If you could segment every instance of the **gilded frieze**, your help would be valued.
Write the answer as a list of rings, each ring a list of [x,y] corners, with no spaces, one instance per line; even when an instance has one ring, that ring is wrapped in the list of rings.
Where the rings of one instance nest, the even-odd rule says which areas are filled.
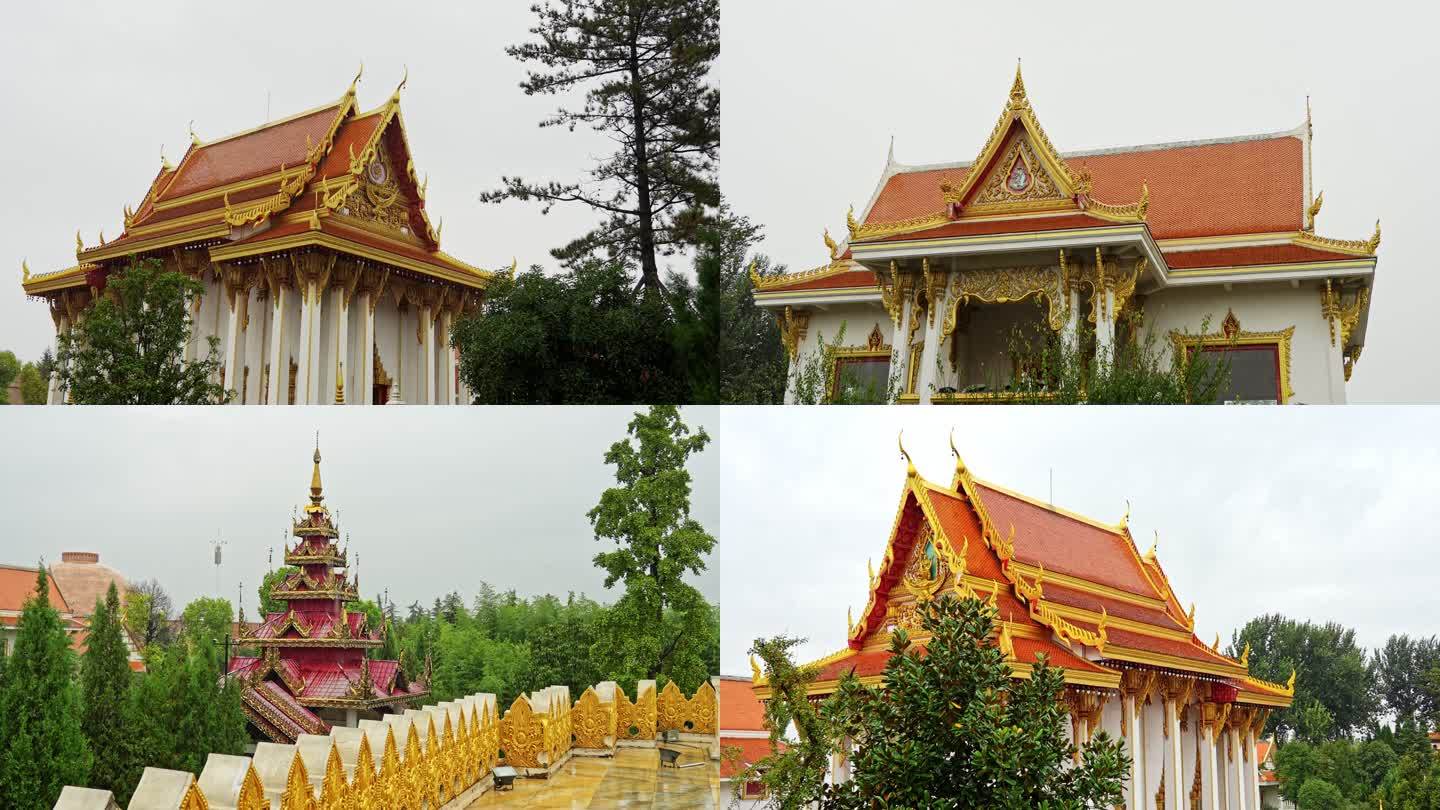
[[[630,701],[622,689],[617,688],[615,698],[617,713],[617,730],[620,738],[630,740],[652,740],[655,736],[657,724],[657,706],[654,688],[645,688],[634,702]]]
[[[576,748],[601,749],[611,747],[616,736],[617,716],[614,703],[606,704],[602,703],[593,688],[587,688],[575,705],[571,714]]]
[[[1048,304],[1047,322],[1052,330],[1059,331],[1063,324],[1065,300],[1060,294],[1061,282],[1059,273],[1054,267],[1032,266],[1027,267],[964,270],[958,272],[957,291],[949,304],[944,336],[949,337],[955,326],[958,308],[972,298],[987,303],[1000,303],[1017,302],[1032,296],[1044,297]]]

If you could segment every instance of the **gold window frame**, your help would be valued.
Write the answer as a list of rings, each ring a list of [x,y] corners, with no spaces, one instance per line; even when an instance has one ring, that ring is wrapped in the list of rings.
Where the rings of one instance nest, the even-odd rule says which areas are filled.
[[[832,400],[835,396],[839,370],[842,360],[873,360],[879,358],[885,359],[889,365],[893,365],[895,356],[892,348],[889,344],[876,347],[865,346],[861,347],[843,347],[835,349],[831,354],[828,373],[828,395]],[[887,380],[890,373],[887,367]]]
[[[1189,362],[1189,350],[1203,351],[1208,348],[1227,348],[1245,346],[1275,345],[1277,349],[1277,360],[1279,375],[1279,404],[1288,404],[1293,397],[1290,369],[1293,337],[1296,326],[1292,325],[1282,330],[1263,332],[1252,332],[1236,329],[1228,335],[1225,331],[1200,335],[1191,335],[1172,330],[1169,335],[1178,357]]]

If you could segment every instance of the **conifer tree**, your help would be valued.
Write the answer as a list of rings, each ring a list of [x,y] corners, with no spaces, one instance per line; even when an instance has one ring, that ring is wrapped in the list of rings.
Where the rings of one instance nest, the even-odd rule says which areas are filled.
[[[50,810],[65,785],[86,785],[91,770],[91,754],[81,728],[80,690],[75,678],[74,654],[58,611],[50,604],[48,576],[42,566],[37,575],[36,595],[25,602],[19,623],[14,651],[6,667],[4,689],[0,693],[0,795],[5,798],[7,810]]]
[[[91,619],[86,651],[81,660],[81,677],[83,696],[82,727],[94,758],[89,784],[93,787],[112,790],[121,782],[125,765],[123,743],[123,713],[132,675],[120,622],[120,602],[116,586],[112,582],[103,602],[98,600]]]

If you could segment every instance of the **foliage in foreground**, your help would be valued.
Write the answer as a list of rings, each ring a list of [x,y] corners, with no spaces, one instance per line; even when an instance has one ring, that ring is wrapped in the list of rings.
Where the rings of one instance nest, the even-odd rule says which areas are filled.
[[[1101,731],[1080,750],[1080,764],[1069,766],[1075,748],[1066,740],[1067,713],[1059,699],[1064,674],[1040,659],[1029,680],[1012,680],[1004,655],[991,641],[996,613],[978,599],[960,599],[947,595],[927,603],[921,613],[922,629],[931,636],[920,649],[902,629],[895,632],[882,688],[862,685],[851,673],[843,678],[835,695],[823,702],[820,723],[808,738],[831,746],[844,737],[853,741],[851,781],[816,790],[817,781],[796,771],[823,763],[815,751],[776,754],[754,765],[739,781],[757,779],[771,789],[771,806],[789,808],[817,801],[825,808],[1078,808],[1118,804],[1130,766],[1121,744]],[[795,686],[814,674],[789,671],[784,639],[778,643],[757,642],[755,649],[780,663],[781,682]],[[808,723],[803,689],[780,696],[789,717]],[[784,715],[767,711],[767,719],[782,720]]]
[[[232,394],[216,381],[222,363],[218,337],[209,336],[207,350],[196,350],[197,359],[187,360],[184,353],[192,338],[191,303],[204,292],[202,283],[182,273],[164,270],[159,260],[134,260],[126,269],[109,274],[103,294],[71,329],[59,336],[57,366],[61,388],[75,404],[156,405],[179,404],[217,404],[227,402]]]

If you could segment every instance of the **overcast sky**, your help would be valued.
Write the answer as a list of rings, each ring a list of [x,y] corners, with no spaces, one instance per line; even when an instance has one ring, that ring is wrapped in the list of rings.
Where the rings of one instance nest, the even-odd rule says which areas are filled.
[[[132,580],[158,578],[180,608],[197,596],[216,593],[211,544],[218,534],[226,541],[219,593],[233,601],[241,581],[248,615],[253,619],[269,549],[293,538],[288,530],[294,507],[308,502],[315,430],[320,431],[325,501],[349,538],[352,566],[358,553],[362,595],[371,600],[384,588],[401,609],[417,600],[426,606],[453,589],[470,601],[483,581],[527,595],[579,593],[612,603],[622,590],[607,591],[591,557],[614,544],[595,540],[586,515],[615,479],[602,454],[624,435],[633,407],[581,407],[373,409],[363,408],[150,408],[3,409],[0,418],[6,461],[0,468],[0,500],[6,520],[0,562],[25,565],[58,560],[63,550],[92,551]],[[693,515],[718,539],[719,440],[716,408],[690,407],[682,415],[693,430],[704,425],[714,442],[689,464],[694,478]],[[690,580],[713,602],[719,595],[718,559],[713,556],[709,571]]]
[[[1364,647],[1380,646],[1391,633],[1433,636],[1440,607],[1434,573],[1440,566],[1440,500],[1435,497],[1440,458],[1433,406],[1352,406],[1344,408],[948,408],[724,408],[725,440],[722,464],[722,673],[748,676],[747,650],[754,639],[783,633],[810,639],[796,654],[809,661],[846,647],[846,606],[859,615],[867,600],[866,559],[882,560],[906,474],[895,443],[899,429],[922,477],[947,486],[955,469],[947,438],[953,425],[958,446],[974,476],[1045,500],[1053,469],[1055,504],[1102,521],[1117,523],[1131,500],[1131,531],[1145,551],[1158,530],[1158,555],[1182,604],[1197,603],[1196,633],[1206,644],[1266,612],[1353,627]]]
[[[435,222],[444,217],[443,249],[460,259],[487,268],[539,264],[555,270],[549,251],[588,230],[598,219],[586,209],[562,206],[543,217],[537,204],[513,201],[482,206],[479,193],[497,186],[503,173],[538,180],[572,180],[612,149],[609,141],[586,130],[537,129],[560,101],[555,97],[527,97],[518,87],[527,67],[504,53],[505,46],[530,40],[529,0],[470,3],[449,2],[203,3],[163,0],[129,3],[56,1],[8,8],[0,36],[0,105],[6,125],[0,156],[0,222],[0,347],[31,361],[53,340],[53,328],[44,304],[25,300],[19,283],[22,258],[36,274],[74,265],[75,231],[93,246],[102,227],[108,240],[122,233],[122,207],[137,207],[160,166],[160,149],[176,164],[189,144],[188,122],[205,141],[259,125],[273,119],[332,102],[344,92],[363,59],[366,71],[357,91],[362,110],[384,104],[409,66],[402,110],[418,175],[429,176],[427,212]]]
[[[1433,3],[1214,2],[1201,5],[1140,2],[1076,5],[930,2],[877,4],[874,0],[812,0],[775,3],[732,0],[724,4],[722,36],[728,67],[724,81],[722,184],[730,205],[767,229],[762,251],[797,271],[825,263],[822,228],[843,237],[847,205],[863,211],[881,175],[892,135],[897,161],[909,164],[970,161],[978,154],[1003,107],[1018,57],[1023,59],[1026,90],[1049,137],[1061,151],[1230,136],[1292,129],[1304,119],[1307,93],[1314,110],[1314,189],[1326,193],[1316,232],[1342,239],[1367,239],[1378,216],[1385,228],[1364,354],[1348,390],[1351,401],[1440,401],[1440,365],[1415,363],[1415,345],[1433,343],[1433,311],[1440,287],[1430,236],[1434,191],[1440,176],[1428,154],[1440,117],[1432,101],[1440,56],[1432,41],[1437,15]]]

